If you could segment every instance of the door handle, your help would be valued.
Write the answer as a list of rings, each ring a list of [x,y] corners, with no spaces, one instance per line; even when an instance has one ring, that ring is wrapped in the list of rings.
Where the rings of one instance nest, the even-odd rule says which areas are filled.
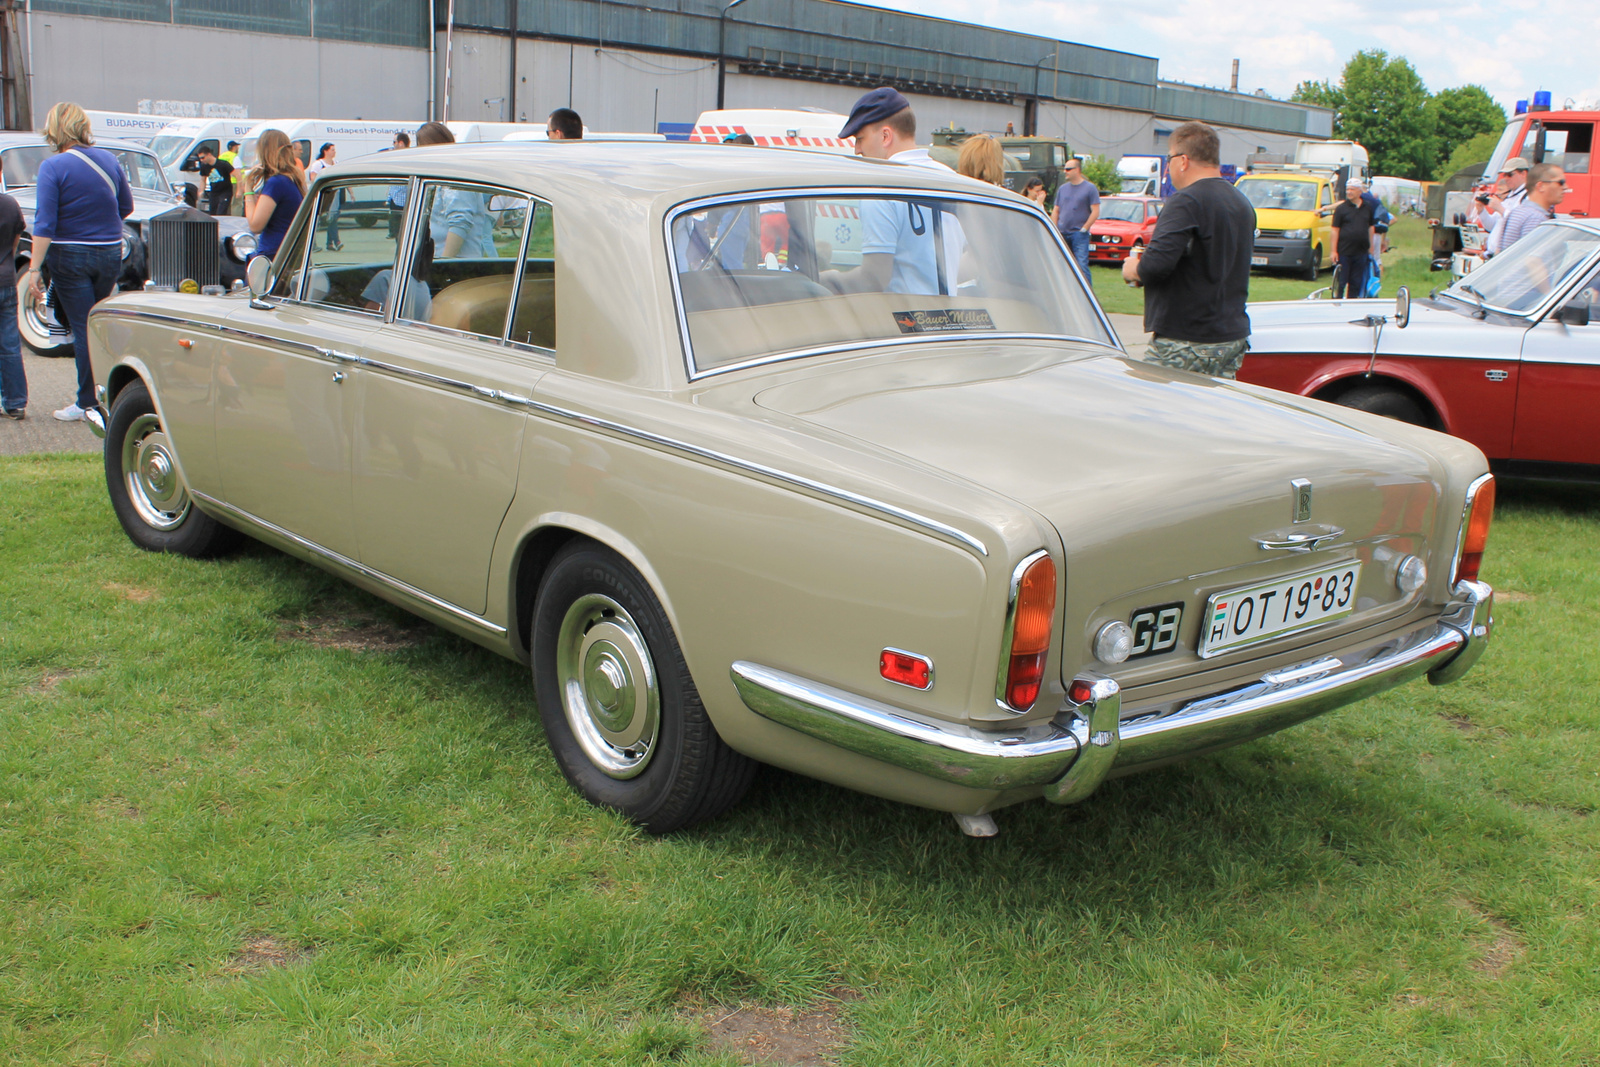
[[[336,383],[341,383],[346,379],[346,374],[342,371],[335,371],[332,376],[332,380]]]

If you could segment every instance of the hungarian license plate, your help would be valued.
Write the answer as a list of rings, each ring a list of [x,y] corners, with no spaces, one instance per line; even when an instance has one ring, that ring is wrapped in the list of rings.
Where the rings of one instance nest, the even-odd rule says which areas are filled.
[[[1268,257],[1264,256],[1251,256],[1251,266],[1263,266],[1267,265]]]
[[[1216,593],[1208,600],[1203,620],[1198,652],[1204,658],[1263,642],[1347,616],[1354,611],[1361,564],[1355,560],[1272,582]]]

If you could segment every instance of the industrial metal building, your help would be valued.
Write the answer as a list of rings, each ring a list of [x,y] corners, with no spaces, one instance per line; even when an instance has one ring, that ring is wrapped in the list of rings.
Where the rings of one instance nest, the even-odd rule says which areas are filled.
[[[22,34],[30,53],[35,116],[61,98],[105,110],[379,119],[459,119],[541,121],[555,107],[572,106],[594,130],[651,131],[689,122],[722,99],[727,107],[818,107],[844,112],[866,87],[894,84],[913,101],[923,133],[944,125],[1064,136],[1076,151],[1112,155],[1159,152],[1171,127],[1188,118],[1204,119],[1223,131],[1223,162],[1242,163],[1249,152],[1291,150],[1296,138],[1331,136],[1331,112],[1240,93],[1160,81],[1155,58],[831,0],[405,0],[34,0]]]

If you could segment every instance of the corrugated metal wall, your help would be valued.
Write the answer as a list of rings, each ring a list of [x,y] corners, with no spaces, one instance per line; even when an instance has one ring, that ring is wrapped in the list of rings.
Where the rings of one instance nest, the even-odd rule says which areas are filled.
[[[1155,112],[1159,115],[1185,119],[1196,119],[1217,125],[1238,126],[1298,133],[1313,137],[1328,137],[1331,130],[1331,114],[1241,94],[1190,86],[1163,84],[1157,88]],[[1323,124],[1319,119],[1330,120]]]
[[[324,38],[364,43],[427,47],[427,0],[35,0],[36,11],[184,25],[239,31]]]

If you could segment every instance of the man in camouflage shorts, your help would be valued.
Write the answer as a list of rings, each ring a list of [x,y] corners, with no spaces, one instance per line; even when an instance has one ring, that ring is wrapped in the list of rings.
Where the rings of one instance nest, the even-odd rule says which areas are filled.
[[[1169,173],[1176,192],[1167,199],[1143,255],[1129,257],[1122,268],[1125,281],[1145,289],[1144,328],[1154,336],[1147,349],[1146,361],[1212,376],[1233,377],[1241,363],[1250,331],[1246,306],[1256,213],[1245,196],[1220,175],[1220,144],[1215,130],[1201,122],[1184,122],[1169,137]]]
[[[1154,337],[1146,348],[1145,361],[1213,377],[1235,378],[1248,345],[1247,339],[1208,343],[1184,341],[1166,337]]]

